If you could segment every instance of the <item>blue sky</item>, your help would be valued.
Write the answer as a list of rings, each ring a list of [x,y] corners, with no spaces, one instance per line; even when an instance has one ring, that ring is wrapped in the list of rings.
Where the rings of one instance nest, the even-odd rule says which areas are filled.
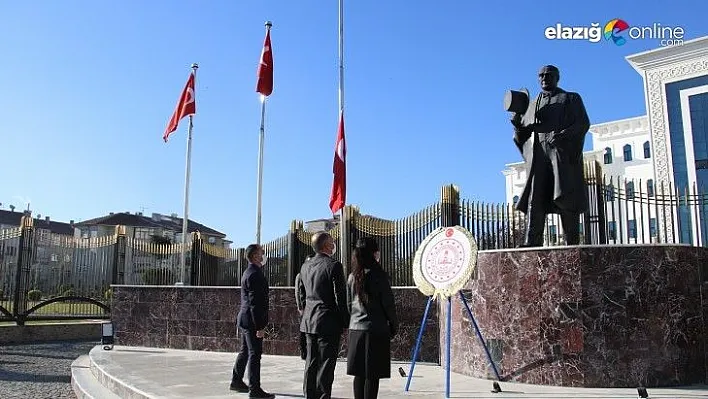
[[[320,0],[240,2],[230,1],[46,1],[4,3],[1,7],[0,75],[4,84],[1,152],[5,172],[0,190],[3,209],[29,201],[34,212],[62,221],[91,219],[113,211],[183,213],[186,118],[167,144],[160,139],[193,63],[199,62],[189,217],[226,233],[240,247],[255,238],[259,102],[255,89],[255,74],[264,35],[264,20],[273,20],[272,37],[275,61],[275,89],[268,102],[263,195],[263,239],[267,241],[286,233],[291,220],[327,217],[337,123],[337,2]],[[554,24],[585,26],[619,17],[634,26],[656,23],[684,27],[687,40],[706,35],[707,2],[677,0],[672,3],[607,1],[554,3],[396,0],[349,0],[345,2],[345,81],[348,158],[348,203],[359,205],[363,212],[390,219],[405,216],[437,200],[441,184],[459,184],[464,198],[492,201],[504,201],[503,164],[519,160],[502,100],[505,90],[525,86],[537,92],[536,73],[541,65],[552,63],[561,68],[561,87],[582,93],[592,124],[645,114],[641,79],[623,57],[659,46],[658,40],[631,40],[623,46],[602,42],[546,40],[543,29]]]

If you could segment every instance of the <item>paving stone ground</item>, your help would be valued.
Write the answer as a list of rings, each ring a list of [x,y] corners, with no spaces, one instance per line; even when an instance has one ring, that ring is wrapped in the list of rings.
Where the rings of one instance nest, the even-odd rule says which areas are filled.
[[[94,340],[87,342],[63,342],[11,345],[0,346],[0,399],[13,399],[17,398],[28,399],[76,399],[71,387],[71,363],[78,357],[87,353],[97,344]]]
[[[157,399],[245,399],[248,395],[234,393],[228,389],[236,354],[232,353],[117,346],[113,350],[105,351],[98,347],[91,351],[92,360],[103,372]],[[500,383],[504,393],[491,393],[492,381],[474,378],[452,373],[451,378],[451,398],[524,399],[634,399],[638,397],[636,388],[617,389],[552,387],[508,382]],[[379,395],[380,399],[443,398],[445,390],[445,372],[440,366],[420,363],[415,368],[409,393],[404,391],[407,379],[398,375],[398,367],[403,367],[407,374],[410,364],[393,362],[391,378],[382,380]],[[261,376],[264,389],[277,395],[277,398],[303,398],[302,389],[304,362],[298,357],[265,355],[262,362]],[[648,390],[652,399],[689,399],[708,398],[708,385],[681,387],[681,388],[653,388]],[[352,387],[353,377],[346,375],[346,362],[339,361],[336,368],[332,395],[333,399],[353,398]]]

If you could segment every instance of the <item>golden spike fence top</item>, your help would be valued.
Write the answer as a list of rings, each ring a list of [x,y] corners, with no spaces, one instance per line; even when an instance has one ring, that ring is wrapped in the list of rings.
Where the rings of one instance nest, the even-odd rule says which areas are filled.
[[[225,248],[225,247],[207,243],[201,243],[201,250],[205,253],[212,256],[229,260],[233,260],[238,259],[238,253],[237,249],[229,248]]]
[[[312,237],[316,232],[306,231],[302,228],[297,230],[297,237],[299,241],[310,246]],[[325,231],[331,235],[333,239],[337,240],[340,236],[340,225],[338,224],[332,229]]]
[[[367,234],[379,236],[389,236],[396,235],[396,222],[394,221],[388,220],[367,215],[363,215],[352,219],[352,225],[357,229]]]
[[[127,247],[143,252],[160,255],[172,255],[181,253],[192,249],[193,241],[189,239],[185,246],[181,242],[169,244],[157,244],[149,241],[132,238],[134,239],[127,240]]]
[[[439,219],[442,213],[439,204],[434,204],[423,209],[414,214],[399,220],[388,220],[366,215],[357,217],[352,219],[351,224],[358,230],[366,234],[382,236],[390,236],[417,230]]]
[[[346,205],[345,207],[345,211],[347,218],[347,219],[352,220],[350,219],[354,218],[360,214],[360,209],[358,206],[354,205]]]
[[[31,216],[27,215],[21,217],[21,228],[32,228],[33,226],[33,219]]]
[[[52,234],[50,237],[50,244],[54,246],[69,248],[95,249],[115,245],[117,241],[117,234],[87,238],[67,236],[58,234]]]
[[[442,186],[441,191],[441,202],[449,204],[454,204],[459,203],[460,192],[459,187],[453,184]]]

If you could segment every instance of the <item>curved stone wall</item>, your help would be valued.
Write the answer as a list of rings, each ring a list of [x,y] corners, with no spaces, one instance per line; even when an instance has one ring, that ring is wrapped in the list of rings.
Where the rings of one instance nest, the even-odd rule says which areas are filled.
[[[708,306],[700,294],[708,288],[701,271],[707,268],[708,248],[670,245],[646,246],[583,246],[480,252],[476,274],[463,291],[503,378],[528,383],[562,386],[601,387],[671,386],[706,382],[706,323]],[[456,297],[452,305],[452,371],[478,377],[494,377],[462,302]],[[440,321],[441,348],[444,348],[446,307],[442,306]]]

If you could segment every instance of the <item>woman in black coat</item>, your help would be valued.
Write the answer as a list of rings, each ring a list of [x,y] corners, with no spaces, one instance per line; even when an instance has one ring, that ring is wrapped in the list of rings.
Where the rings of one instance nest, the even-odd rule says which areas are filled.
[[[355,399],[372,399],[377,398],[380,378],[390,378],[391,364],[390,341],[396,333],[398,325],[393,294],[388,274],[383,270],[379,262],[380,254],[378,245],[374,239],[367,237],[357,241],[352,258],[352,271],[348,278],[347,289],[347,296],[350,319],[348,339],[347,374],[354,376],[353,388]]]

